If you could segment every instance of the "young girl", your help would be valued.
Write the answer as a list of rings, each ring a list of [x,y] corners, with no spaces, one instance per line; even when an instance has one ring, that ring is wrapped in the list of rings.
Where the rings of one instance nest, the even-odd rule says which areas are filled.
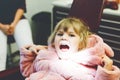
[[[21,57],[20,62],[20,66],[22,74],[26,77],[26,80],[119,80],[120,76],[120,69],[117,67],[113,65],[113,62],[109,57],[115,56],[111,48],[106,44],[103,41],[99,36],[94,34],[90,32],[88,26],[81,20],[74,18],[66,18],[62,20],[56,25],[55,29],[51,35],[48,40],[48,47],[44,46],[30,45],[23,47],[20,52]]]

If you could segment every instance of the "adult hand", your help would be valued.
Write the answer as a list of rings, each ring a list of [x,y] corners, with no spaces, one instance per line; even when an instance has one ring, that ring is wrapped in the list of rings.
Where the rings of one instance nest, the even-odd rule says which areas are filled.
[[[13,35],[14,33],[15,27],[11,25],[10,24],[9,31],[10,34],[8,35]]]
[[[109,8],[114,10],[118,10],[118,8],[119,0],[106,0],[105,4],[105,8]]]
[[[0,29],[7,35],[11,35],[11,32],[9,31],[10,27],[8,24],[2,24],[1,22],[0,27]]]

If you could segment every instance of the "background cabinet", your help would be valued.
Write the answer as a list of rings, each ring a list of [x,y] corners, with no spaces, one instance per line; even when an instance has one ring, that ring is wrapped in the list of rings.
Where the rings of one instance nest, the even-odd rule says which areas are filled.
[[[109,46],[111,46],[115,53],[114,55],[116,56],[113,57],[114,63],[120,67],[120,16],[105,14],[103,14],[100,25],[98,31],[98,33]]]

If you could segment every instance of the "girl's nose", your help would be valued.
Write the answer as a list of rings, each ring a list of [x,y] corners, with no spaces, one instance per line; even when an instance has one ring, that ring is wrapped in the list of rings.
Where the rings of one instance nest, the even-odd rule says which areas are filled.
[[[67,34],[64,34],[62,37],[63,40],[67,40],[67,36],[68,38]]]

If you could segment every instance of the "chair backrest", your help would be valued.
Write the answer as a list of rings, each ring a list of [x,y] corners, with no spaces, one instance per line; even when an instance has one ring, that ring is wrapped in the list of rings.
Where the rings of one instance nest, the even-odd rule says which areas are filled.
[[[68,17],[74,17],[82,19],[88,24],[91,30],[91,31],[96,32],[99,26],[100,20],[101,20],[101,16],[103,12],[105,1],[106,0],[74,0],[71,7]]]

